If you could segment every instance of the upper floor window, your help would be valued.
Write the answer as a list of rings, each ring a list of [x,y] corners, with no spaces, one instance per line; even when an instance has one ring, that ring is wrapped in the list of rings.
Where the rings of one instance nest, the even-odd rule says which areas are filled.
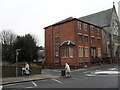
[[[90,30],[93,34],[94,30],[94,26],[90,25]]]
[[[55,37],[55,45],[59,45],[59,37]]]
[[[97,28],[97,34],[100,35],[100,30],[101,29]]]
[[[82,43],[82,34],[78,34],[78,42]]]
[[[86,43],[88,43],[88,36],[84,36],[85,42]]]
[[[79,30],[80,28],[82,31],[82,23],[81,22],[77,22],[77,26]]]
[[[92,44],[95,43],[94,37],[91,37],[91,42]]]
[[[84,31],[87,31],[87,24],[84,23]]]

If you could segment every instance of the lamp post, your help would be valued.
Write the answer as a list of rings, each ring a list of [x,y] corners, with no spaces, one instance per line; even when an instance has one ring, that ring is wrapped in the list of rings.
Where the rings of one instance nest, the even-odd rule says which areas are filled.
[[[16,49],[16,78],[18,75],[18,58],[19,52],[17,52],[21,50],[20,49]]]

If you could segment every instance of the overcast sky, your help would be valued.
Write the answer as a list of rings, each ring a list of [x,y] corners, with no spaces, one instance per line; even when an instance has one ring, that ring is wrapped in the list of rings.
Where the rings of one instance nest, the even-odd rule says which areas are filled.
[[[22,35],[30,33],[36,35],[38,39],[39,45],[45,46],[44,45],[44,27],[51,25],[55,23],[71,16],[75,18],[77,18],[94,13],[114,7],[113,6],[113,1],[115,2],[115,5],[118,12],[118,3],[120,0],[4,0],[0,0],[0,31],[9,29],[13,31],[18,35]]]

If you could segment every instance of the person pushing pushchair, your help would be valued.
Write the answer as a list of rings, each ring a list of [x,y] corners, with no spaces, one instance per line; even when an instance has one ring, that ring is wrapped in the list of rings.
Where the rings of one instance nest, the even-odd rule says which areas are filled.
[[[70,67],[68,63],[66,63],[65,70],[66,75],[64,76],[68,77],[71,77],[71,72]]]
[[[28,62],[25,62],[25,66],[26,67],[22,68],[22,75],[29,75],[30,74],[30,70]]]

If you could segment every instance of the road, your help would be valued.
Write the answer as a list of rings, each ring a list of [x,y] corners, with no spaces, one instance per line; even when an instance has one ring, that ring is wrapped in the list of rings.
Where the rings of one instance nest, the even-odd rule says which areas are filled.
[[[83,69],[73,69],[71,73],[72,75],[72,77],[70,78],[65,78],[61,77],[54,79],[39,80],[35,81],[26,82],[10,84],[6,85],[3,86],[4,89],[8,88],[12,90],[21,90],[25,89],[26,90],[30,88],[118,88],[118,82],[120,79],[118,78],[120,74],[118,72],[118,64],[110,64],[108,65],[104,65],[96,67],[89,68]],[[44,68],[43,73],[47,74],[58,75],[60,76],[61,69],[45,69]]]

